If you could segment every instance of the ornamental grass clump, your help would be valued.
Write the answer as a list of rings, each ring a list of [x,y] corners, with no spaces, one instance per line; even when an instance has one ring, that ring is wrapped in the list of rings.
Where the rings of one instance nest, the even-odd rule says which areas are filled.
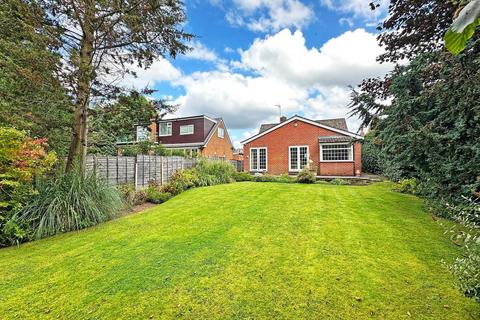
[[[230,183],[235,181],[234,178],[236,172],[234,167],[231,163],[223,161],[210,161],[202,159],[198,163],[195,168],[197,179],[196,186],[208,186],[213,185]]]
[[[37,186],[37,195],[32,198],[31,202],[16,214],[15,218],[20,224],[28,226],[33,233],[33,238],[41,238],[64,232],[86,228],[111,219],[117,215],[124,207],[124,202],[118,189],[111,185],[105,180],[97,177],[93,174],[83,174],[76,170],[66,173],[59,174],[52,178],[40,181]]]

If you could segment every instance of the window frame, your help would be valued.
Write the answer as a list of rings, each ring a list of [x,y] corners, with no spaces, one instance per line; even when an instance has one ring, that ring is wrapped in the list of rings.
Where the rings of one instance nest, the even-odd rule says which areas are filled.
[[[249,159],[250,171],[253,172],[264,172],[268,171],[268,148],[266,147],[252,147],[254,148],[250,148],[249,154],[250,153]],[[260,169],[260,152],[259,152],[261,149],[265,150],[265,169]],[[253,169],[252,163],[253,163],[252,159],[253,159],[252,155],[252,151],[255,150],[257,151],[257,168],[255,169]]]
[[[320,146],[320,150],[319,157],[320,162],[327,162],[325,163],[331,162],[329,163],[336,162],[354,162],[354,145],[347,142],[343,142],[343,143],[338,142],[336,143],[321,143]],[[326,145],[347,145],[347,146],[350,144],[350,159],[346,160],[323,160],[323,146]]]
[[[224,128],[220,127],[218,127],[217,130],[217,136],[220,138],[224,139],[225,132]],[[220,132],[221,130],[222,134],[220,136]]]
[[[309,164],[310,157],[310,153],[309,146],[307,145],[295,145],[293,146],[289,146],[288,149],[288,164],[289,172],[299,172],[304,168],[299,168],[301,167],[300,158],[300,148],[305,147],[306,147],[307,151],[307,162],[306,166],[310,165]],[[291,149],[294,149],[292,148],[297,148],[297,162],[298,168],[296,169],[292,169],[291,164]]]
[[[195,128],[194,124],[188,124],[184,125],[180,125],[179,130],[179,134],[182,135],[190,135],[194,134],[194,126]],[[182,132],[182,128],[186,128],[184,127],[190,127],[192,128],[191,132],[183,133]]]
[[[168,136],[172,136],[173,128],[172,122],[159,122],[158,125],[158,135],[159,137]],[[165,124],[167,127],[167,134],[161,134],[161,131],[160,126],[163,124]],[[169,126],[170,130],[168,130],[168,128]],[[171,132],[168,133],[168,132],[169,131]]]

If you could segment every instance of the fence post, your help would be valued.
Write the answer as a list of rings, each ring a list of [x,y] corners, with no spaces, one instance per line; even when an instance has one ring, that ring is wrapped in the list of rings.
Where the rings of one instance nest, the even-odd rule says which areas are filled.
[[[125,184],[129,183],[128,182],[128,161],[127,157],[124,157],[125,161],[124,160],[125,164]]]
[[[137,161],[138,155],[136,155],[134,159],[134,184],[135,190],[137,190],[138,178],[138,168]]]
[[[163,156],[161,156],[160,159],[160,184],[163,185]]]
[[[106,167],[107,171],[106,169],[107,172],[106,177],[108,182],[110,182],[109,175],[109,159],[107,155],[106,158]]]
[[[116,185],[120,184],[119,183],[119,167],[118,154],[116,157]]]

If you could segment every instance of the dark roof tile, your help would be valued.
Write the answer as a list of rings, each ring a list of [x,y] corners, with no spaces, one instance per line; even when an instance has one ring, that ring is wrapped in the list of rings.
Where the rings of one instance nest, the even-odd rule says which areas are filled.
[[[347,123],[346,122],[345,118],[337,118],[335,119],[315,120],[314,121],[320,124],[328,126],[334,128],[346,131],[348,131]],[[268,123],[266,124],[261,124],[259,131],[259,133],[261,133],[272,128],[273,127],[279,124],[280,123]]]
[[[315,122],[331,127],[342,130],[347,131],[348,131],[347,123],[346,122],[345,118],[337,118],[333,119],[329,119],[319,120],[315,120]]]
[[[322,143],[329,143],[346,142],[351,142],[355,140],[351,137],[347,136],[320,136],[319,138],[319,142]]]

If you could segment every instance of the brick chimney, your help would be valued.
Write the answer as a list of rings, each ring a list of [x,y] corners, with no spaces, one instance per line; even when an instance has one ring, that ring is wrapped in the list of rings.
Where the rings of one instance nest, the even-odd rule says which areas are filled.
[[[280,123],[285,122],[287,119],[287,117],[285,116],[281,116],[280,119]]]

